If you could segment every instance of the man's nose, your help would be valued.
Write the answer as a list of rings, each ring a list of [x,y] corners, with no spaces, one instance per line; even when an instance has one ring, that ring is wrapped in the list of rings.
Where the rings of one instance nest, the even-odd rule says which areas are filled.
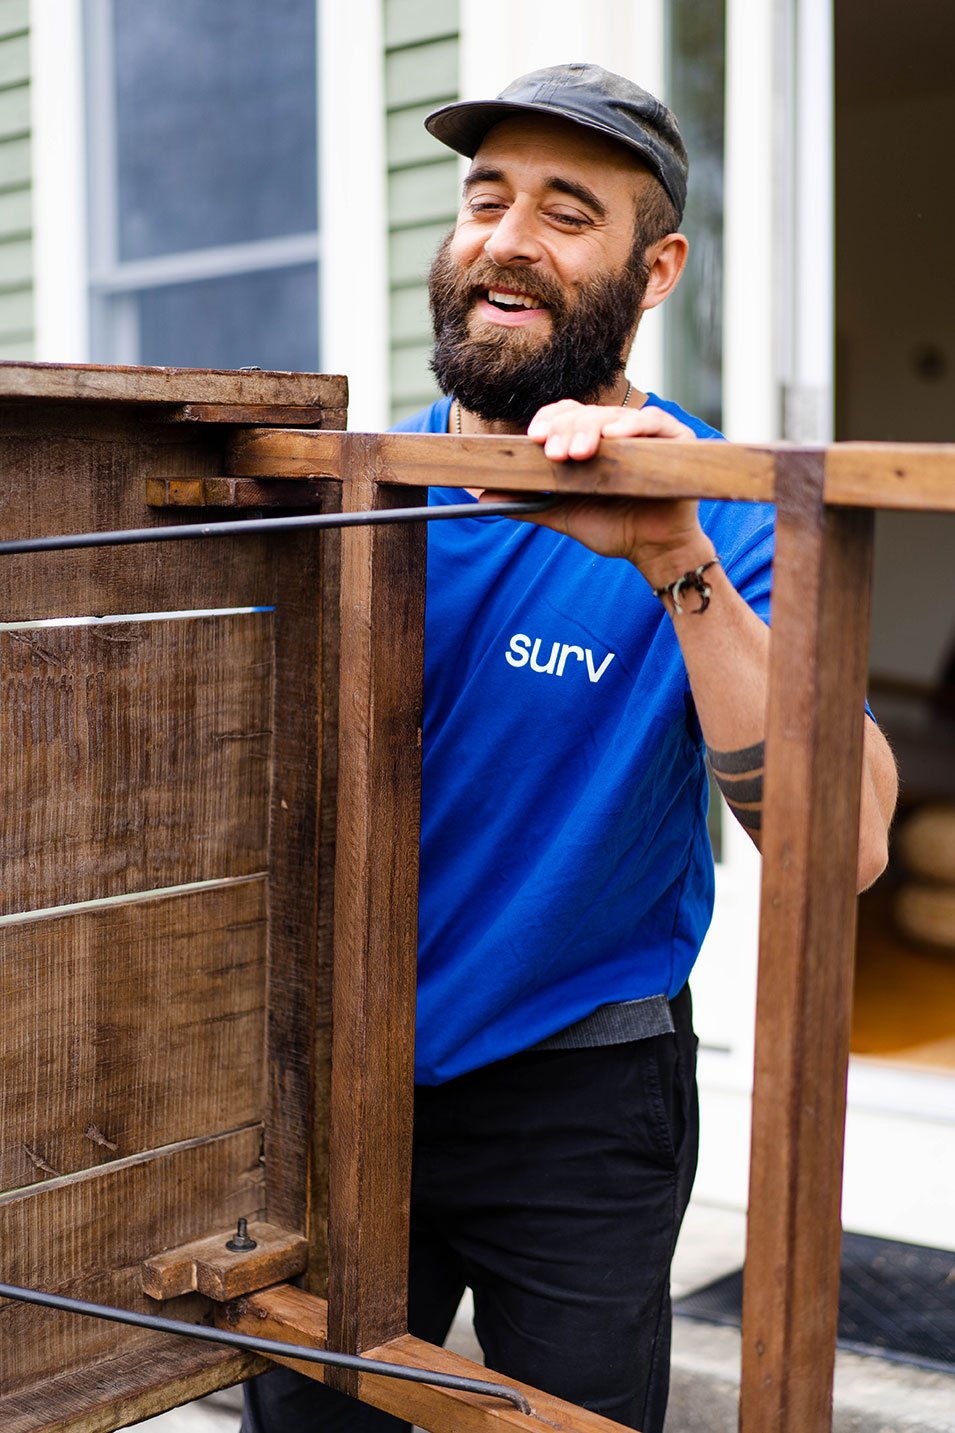
[[[511,204],[498,222],[485,244],[485,251],[492,262],[502,267],[519,263],[534,263],[541,258],[541,250],[536,236],[532,213],[522,204],[516,202]]]

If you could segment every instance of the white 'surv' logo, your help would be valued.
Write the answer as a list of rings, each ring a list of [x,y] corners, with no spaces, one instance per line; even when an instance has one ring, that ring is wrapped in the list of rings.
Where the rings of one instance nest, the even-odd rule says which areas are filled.
[[[556,641],[551,644],[550,654],[545,663],[540,660],[542,645],[541,638],[534,639],[519,632],[511,637],[508,650],[505,654],[507,662],[514,667],[524,667],[529,661],[532,671],[563,677],[568,659],[572,658],[578,663],[585,663],[589,681],[593,683],[598,682],[616,655],[611,652],[606,655],[599,666],[595,666],[594,655],[591,649]]]

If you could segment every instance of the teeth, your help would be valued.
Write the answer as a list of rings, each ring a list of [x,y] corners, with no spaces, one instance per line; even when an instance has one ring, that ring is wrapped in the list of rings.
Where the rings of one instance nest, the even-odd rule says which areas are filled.
[[[526,308],[536,308],[540,306],[540,300],[525,294],[517,294],[491,290],[487,291],[489,301],[514,306],[522,306]]]

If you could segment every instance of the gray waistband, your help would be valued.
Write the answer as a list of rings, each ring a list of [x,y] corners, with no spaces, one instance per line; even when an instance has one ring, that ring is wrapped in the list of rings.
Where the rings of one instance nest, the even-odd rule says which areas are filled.
[[[604,1005],[585,1018],[539,1042],[532,1048],[536,1050],[551,1050],[600,1047],[646,1038],[675,1031],[668,998],[662,994],[641,999]]]

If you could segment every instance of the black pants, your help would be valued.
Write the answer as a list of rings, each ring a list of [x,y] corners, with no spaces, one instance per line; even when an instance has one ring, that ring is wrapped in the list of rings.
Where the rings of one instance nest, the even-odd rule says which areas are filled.
[[[677,1033],[596,1049],[526,1052],[436,1087],[416,1090],[409,1305],[409,1332],[432,1343],[442,1344],[466,1285],[474,1291],[475,1327],[489,1367],[647,1433],[662,1433],[669,1378],[670,1322],[669,1267],[696,1168],[698,1123],[689,990],[671,1002]],[[243,1433],[399,1433],[408,1425],[288,1370],[277,1369],[247,1384]]]

